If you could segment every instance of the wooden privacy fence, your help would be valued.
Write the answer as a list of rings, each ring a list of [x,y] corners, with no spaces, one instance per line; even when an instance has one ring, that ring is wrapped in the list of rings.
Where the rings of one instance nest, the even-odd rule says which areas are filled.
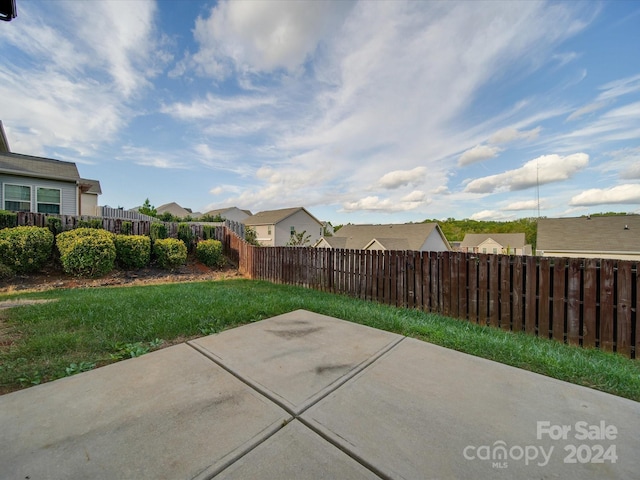
[[[289,247],[253,247],[227,230],[220,238],[228,255],[237,263],[241,272],[251,278],[302,286],[401,307],[414,308],[516,332],[522,332],[571,344],[617,352],[634,359],[640,348],[640,333],[638,329],[638,312],[640,308],[640,284],[638,280],[638,266],[636,262],[600,259],[560,258],[460,253],[455,252],[378,251]]]

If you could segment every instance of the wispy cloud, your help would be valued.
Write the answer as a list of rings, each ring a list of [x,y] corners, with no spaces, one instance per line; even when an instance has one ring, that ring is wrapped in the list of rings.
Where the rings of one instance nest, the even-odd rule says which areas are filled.
[[[569,205],[576,206],[586,206],[612,204],[636,204],[640,203],[640,184],[625,184],[609,188],[603,189],[589,189],[571,198]]]
[[[589,156],[584,153],[577,153],[568,156],[550,155],[542,156],[527,162],[520,168],[473,180],[466,185],[465,192],[474,193],[491,193],[499,191],[514,191],[521,190],[538,185],[566,180],[587,166],[589,162]]]

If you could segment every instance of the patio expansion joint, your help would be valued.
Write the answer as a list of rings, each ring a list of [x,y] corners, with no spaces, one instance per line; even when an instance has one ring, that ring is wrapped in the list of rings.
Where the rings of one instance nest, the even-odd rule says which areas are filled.
[[[194,342],[188,340],[186,344],[226,371],[258,393],[285,410],[291,417],[271,427],[270,433],[257,441],[253,442],[232,458],[227,459],[224,463],[213,469],[209,468],[196,477],[200,480],[211,480],[230,465],[246,455],[263,443],[288,424],[296,420],[300,421],[304,426],[338,449],[382,479],[387,480],[392,479],[388,475],[381,471],[368,461],[362,457],[335,440],[332,436],[326,433],[310,422],[302,418],[303,414],[310,408],[325,398],[355,377],[360,375],[378,360],[387,355],[407,337],[401,336],[372,355],[349,372],[321,390],[297,408],[283,399],[277,397],[270,391],[258,383],[244,376],[226,364],[212,353]]]

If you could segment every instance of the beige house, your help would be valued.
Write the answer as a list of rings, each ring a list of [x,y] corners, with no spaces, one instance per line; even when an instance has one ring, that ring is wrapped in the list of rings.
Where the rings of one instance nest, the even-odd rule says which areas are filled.
[[[531,244],[526,244],[525,233],[483,233],[481,234],[466,234],[463,240],[457,249],[462,252],[469,253],[509,254],[512,255],[532,255],[532,248]]]
[[[305,246],[313,245],[323,234],[323,224],[311,214],[304,207],[296,207],[276,210],[262,211],[243,220],[244,226],[253,228],[256,232],[257,240],[262,246],[285,246],[290,243],[295,234],[300,234],[304,232],[304,237],[309,237],[308,241]]]
[[[14,153],[10,151],[9,145],[1,121],[0,123],[0,198],[2,202],[0,209],[62,215],[81,215],[98,216],[98,195],[102,194],[99,181],[80,178],[76,163]]]
[[[203,215],[199,212],[192,212],[192,209],[184,208],[175,202],[169,202],[171,203],[163,204],[156,208],[157,214],[161,215],[165,213],[169,213],[175,217],[184,218],[189,216],[193,218],[197,218]]]
[[[357,225],[348,224],[336,231],[332,237],[323,237],[313,245],[317,248],[333,248],[367,250],[399,250],[422,251],[448,251],[452,249],[437,223],[416,223],[414,224]]]
[[[543,218],[538,220],[537,233],[537,255],[553,257],[594,258],[599,258],[629,260],[640,260],[640,215],[617,215],[615,216],[593,216],[566,218]]]
[[[253,214],[248,210],[243,210],[236,207],[228,207],[224,208],[211,210],[205,213],[207,215],[211,215],[213,218],[219,215],[226,220],[237,222],[242,222]]]

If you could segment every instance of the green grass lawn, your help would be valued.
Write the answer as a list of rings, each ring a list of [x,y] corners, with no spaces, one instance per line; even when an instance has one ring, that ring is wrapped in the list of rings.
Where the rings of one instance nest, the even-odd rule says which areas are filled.
[[[522,334],[516,334],[414,310],[401,309],[303,288],[242,279],[234,280],[132,287],[111,287],[59,290],[22,294],[0,295],[0,301],[12,299],[48,299],[53,301],[0,310],[0,391],[4,393],[94,368],[165,346],[298,309],[304,309],[408,336],[552,377],[640,401],[640,361],[597,350],[574,347]]]

